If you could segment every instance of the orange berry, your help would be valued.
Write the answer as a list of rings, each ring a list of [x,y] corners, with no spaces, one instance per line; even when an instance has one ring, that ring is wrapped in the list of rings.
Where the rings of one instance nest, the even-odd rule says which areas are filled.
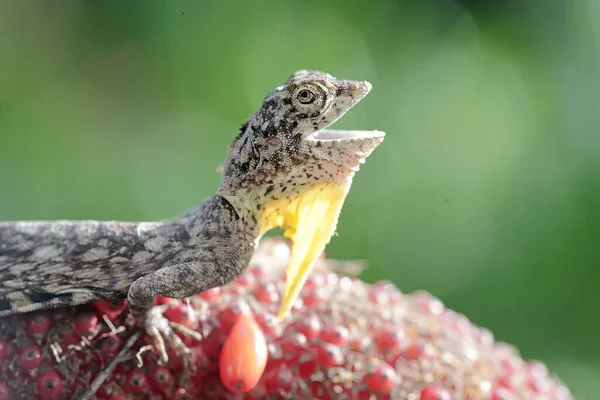
[[[231,330],[224,344],[221,352],[220,367],[220,376],[222,384],[231,391],[236,392],[246,392],[252,390],[258,383],[264,371],[267,360],[267,346],[265,337],[261,329],[252,316],[248,314],[241,314]]]

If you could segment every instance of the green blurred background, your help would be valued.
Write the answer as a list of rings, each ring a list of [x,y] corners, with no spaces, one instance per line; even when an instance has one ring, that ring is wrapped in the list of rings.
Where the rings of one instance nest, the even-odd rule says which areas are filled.
[[[571,388],[580,399],[597,399],[600,392],[600,267],[600,2],[596,0],[462,1],[443,0],[313,1],[18,1],[0,2],[0,219],[104,219],[149,220],[174,216],[212,194],[221,177],[215,172],[240,124],[259,106],[264,96],[297,69],[321,69],[343,78],[370,80],[375,87],[369,96],[334,127],[385,130],[388,135],[356,177],[328,255],[337,258],[370,260],[365,280],[391,279],[405,291],[426,289],[495,334],[497,338],[517,345],[525,357],[544,360]]]

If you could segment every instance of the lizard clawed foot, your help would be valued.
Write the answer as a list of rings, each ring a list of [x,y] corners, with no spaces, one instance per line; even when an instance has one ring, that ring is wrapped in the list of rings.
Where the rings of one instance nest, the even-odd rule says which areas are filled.
[[[167,352],[167,346],[173,349],[187,367],[191,367],[190,351],[187,346],[175,332],[179,332],[188,337],[198,340],[202,339],[201,334],[181,324],[171,321],[162,314],[169,306],[167,305],[153,306],[147,313],[144,320],[140,323],[148,334],[153,340],[154,347],[157,351],[159,355],[159,359],[161,363],[166,363],[169,359]]]

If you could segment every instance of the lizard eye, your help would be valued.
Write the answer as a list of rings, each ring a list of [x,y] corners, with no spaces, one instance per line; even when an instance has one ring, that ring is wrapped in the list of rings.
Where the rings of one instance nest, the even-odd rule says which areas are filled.
[[[314,93],[308,90],[304,89],[299,92],[297,96],[298,100],[303,104],[309,104],[314,102],[316,97]]]
[[[327,89],[315,83],[309,82],[304,82],[292,89],[295,90],[291,93],[292,107],[293,112],[300,118],[312,118],[317,116],[324,112],[328,104],[327,99]]]

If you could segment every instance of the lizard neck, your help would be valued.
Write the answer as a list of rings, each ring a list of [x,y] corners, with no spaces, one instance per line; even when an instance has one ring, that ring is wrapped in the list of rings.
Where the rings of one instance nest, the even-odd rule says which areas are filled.
[[[243,190],[232,191],[224,190],[220,190],[215,194],[229,203],[239,217],[244,229],[245,233],[252,236],[255,239],[259,239],[261,235],[260,222],[260,215],[261,201],[249,191]]]
[[[193,238],[198,236],[203,233],[210,232],[221,229],[229,230],[233,234],[242,235],[245,241],[255,241],[259,236],[258,221],[254,214],[248,210],[238,197],[234,196],[227,196],[220,193],[217,193],[205,201],[181,215],[169,221],[165,226],[170,226],[169,229],[173,226],[183,226]]]
[[[320,191],[325,193],[344,192],[349,188],[355,171],[353,166],[342,165],[327,159],[328,155],[338,150],[331,144],[326,144],[312,148],[307,142],[300,140],[291,140],[290,136],[297,124],[271,116],[267,118],[264,114],[259,112],[243,125],[238,136],[231,145],[224,164],[223,175],[220,186],[216,194],[226,199],[236,210],[239,216],[247,222],[249,230],[259,238],[270,229],[277,227],[288,229],[286,221],[293,221],[302,201],[316,196],[315,191]],[[280,145],[271,149],[270,144]]]
[[[351,184],[352,176],[350,175],[339,181],[323,181],[295,180],[269,184],[258,187],[220,188],[217,194],[227,200],[236,210],[239,215],[247,221],[250,221],[253,234],[259,239],[268,231],[278,227],[286,230],[295,229],[300,206],[307,202],[311,203],[320,196],[319,192],[326,196],[340,196],[344,197]]]

